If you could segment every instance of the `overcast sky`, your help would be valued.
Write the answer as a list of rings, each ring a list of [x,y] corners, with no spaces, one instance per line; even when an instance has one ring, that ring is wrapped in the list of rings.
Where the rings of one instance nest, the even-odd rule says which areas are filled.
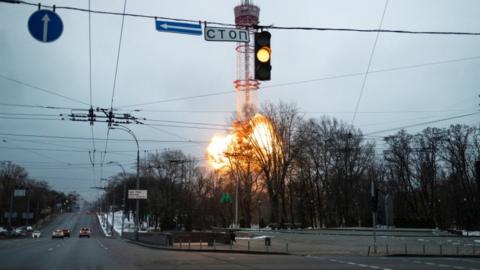
[[[29,33],[27,27],[28,18],[38,8],[29,6],[0,3],[0,160],[10,160],[26,168],[32,178],[47,180],[55,188],[66,192],[75,190],[90,201],[99,194],[90,187],[100,185],[99,177],[108,177],[119,172],[119,168],[114,166],[100,167],[100,152],[104,150],[107,131],[105,122],[93,125],[94,146],[91,139],[92,129],[88,123],[59,120],[58,114],[68,114],[72,110],[22,107],[10,105],[33,105],[88,109],[90,102],[88,13],[68,10],[56,10],[64,25],[63,35],[53,43],[39,43]],[[236,75],[235,43],[205,41],[203,37],[156,32],[154,19],[125,17],[113,107],[140,117],[158,120],[211,123],[208,128],[222,128],[235,110],[235,94],[232,83]],[[480,36],[445,36],[390,34],[382,33],[379,37],[369,71],[411,67],[369,74],[354,124],[365,133],[394,128],[478,111],[480,80]],[[327,80],[322,78],[366,72],[376,33],[370,33],[272,30],[272,80],[264,83],[258,93],[258,102],[295,102],[306,118],[328,115],[351,123],[353,114],[362,85],[363,75],[345,76]],[[385,5],[385,0],[313,0],[309,1],[257,0],[261,24],[281,26],[335,27],[371,29],[378,28]],[[480,2],[476,0],[389,0],[382,28],[427,31],[461,31],[480,32]],[[92,14],[92,101],[94,107],[110,108],[122,16]],[[230,23],[234,22],[233,8],[241,1],[209,0],[150,1],[136,0],[127,2],[126,12],[158,16]],[[206,142],[221,130],[129,125],[140,140],[156,140],[140,142],[142,157],[146,150],[179,149],[198,158],[203,164]],[[119,161],[131,172],[134,168],[136,147],[134,143],[114,140],[131,138],[123,131],[111,130],[105,161]],[[122,12],[123,0],[92,0],[92,9]],[[42,1],[43,4],[88,8],[88,0]],[[431,126],[445,127],[452,123],[477,124],[480,118],[476,115],[451,121],[435,123]],[[201,98],[166,101],[170,99],[225,92],[231,92]],[[82,137],[86,140],[23,136],[19,134],[45,136]],[[91,166],[88,152],[96,148],[95,167]],[[69,97],[77,102],[41,91],[30,85]],[[129,106],[153,101],[165,101],[147,105]],[[383,137],[396,131],[376,134]],[[408,129],[414,133],[424,127]],[[165,122],[149,122],[161,125],[170,124]],[[185,140],[201,141],[192,144]]]

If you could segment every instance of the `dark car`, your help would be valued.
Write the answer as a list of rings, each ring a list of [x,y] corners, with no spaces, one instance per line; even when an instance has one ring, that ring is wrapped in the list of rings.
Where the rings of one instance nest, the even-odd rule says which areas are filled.
[[[66,237],[70,238],[71,234],[71,230],[69,229],[65,228],[63,229],[62,229],[64,236],[65,237]]]

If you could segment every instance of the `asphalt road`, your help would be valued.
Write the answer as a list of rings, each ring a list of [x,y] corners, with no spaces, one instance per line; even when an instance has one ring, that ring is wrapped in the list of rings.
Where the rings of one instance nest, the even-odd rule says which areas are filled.
[[[384,257],[328,256],[294,256],[260,255],[221,253],[204,253],[165,251],[136,246],[119,239],[104,238],[95,216],[78,213],[69,213],[60,216],[42,231],[43,237],[39,239],[28,239],[0,240],[0,269],[46,269],[50,270],[83,269],[187,269],[301,269],[369,269],[392,270],[422,269],[471,270],[480,270],[480,258],[418,258]],[[64,239],[50,239],[51,233],[55,228],[72,228],[72,237]],[[79,239],[78,234],[79,228],[88,225],[92,230],[92,237]]]

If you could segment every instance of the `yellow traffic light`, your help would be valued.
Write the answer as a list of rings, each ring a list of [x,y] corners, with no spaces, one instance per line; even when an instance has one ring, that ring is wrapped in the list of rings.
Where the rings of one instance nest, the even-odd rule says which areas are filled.
[[[271,52],[270,48],[266,47],[261,47],[257,52],[256,56],[259,62],[265,63],[269,61],[270,59]]]
[[[263,31],[255,33],[255,71],[255,79],[262,81],[267,81],[271,79],[271,48],[270,44],[271,34],[267,31]]]

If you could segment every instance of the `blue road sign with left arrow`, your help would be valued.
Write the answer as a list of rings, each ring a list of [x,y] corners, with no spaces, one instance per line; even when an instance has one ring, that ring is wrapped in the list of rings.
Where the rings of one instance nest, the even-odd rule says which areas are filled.
[[[156,27],[157,31],[165,32],[169,32],[183,34],[198,35],[202,35],[202,31],[201,24],[199,23],[188,23],[169,21],[164,21],[156,20]]]
[[[50,42],[54,41],[59,38],[63,31],[63,23],[60,17],[55,13],[49,10],[40,9],[42,10],[38,10],[31,15],[28,21],[28,28],[31,35],[37,40],[41,42]]]

